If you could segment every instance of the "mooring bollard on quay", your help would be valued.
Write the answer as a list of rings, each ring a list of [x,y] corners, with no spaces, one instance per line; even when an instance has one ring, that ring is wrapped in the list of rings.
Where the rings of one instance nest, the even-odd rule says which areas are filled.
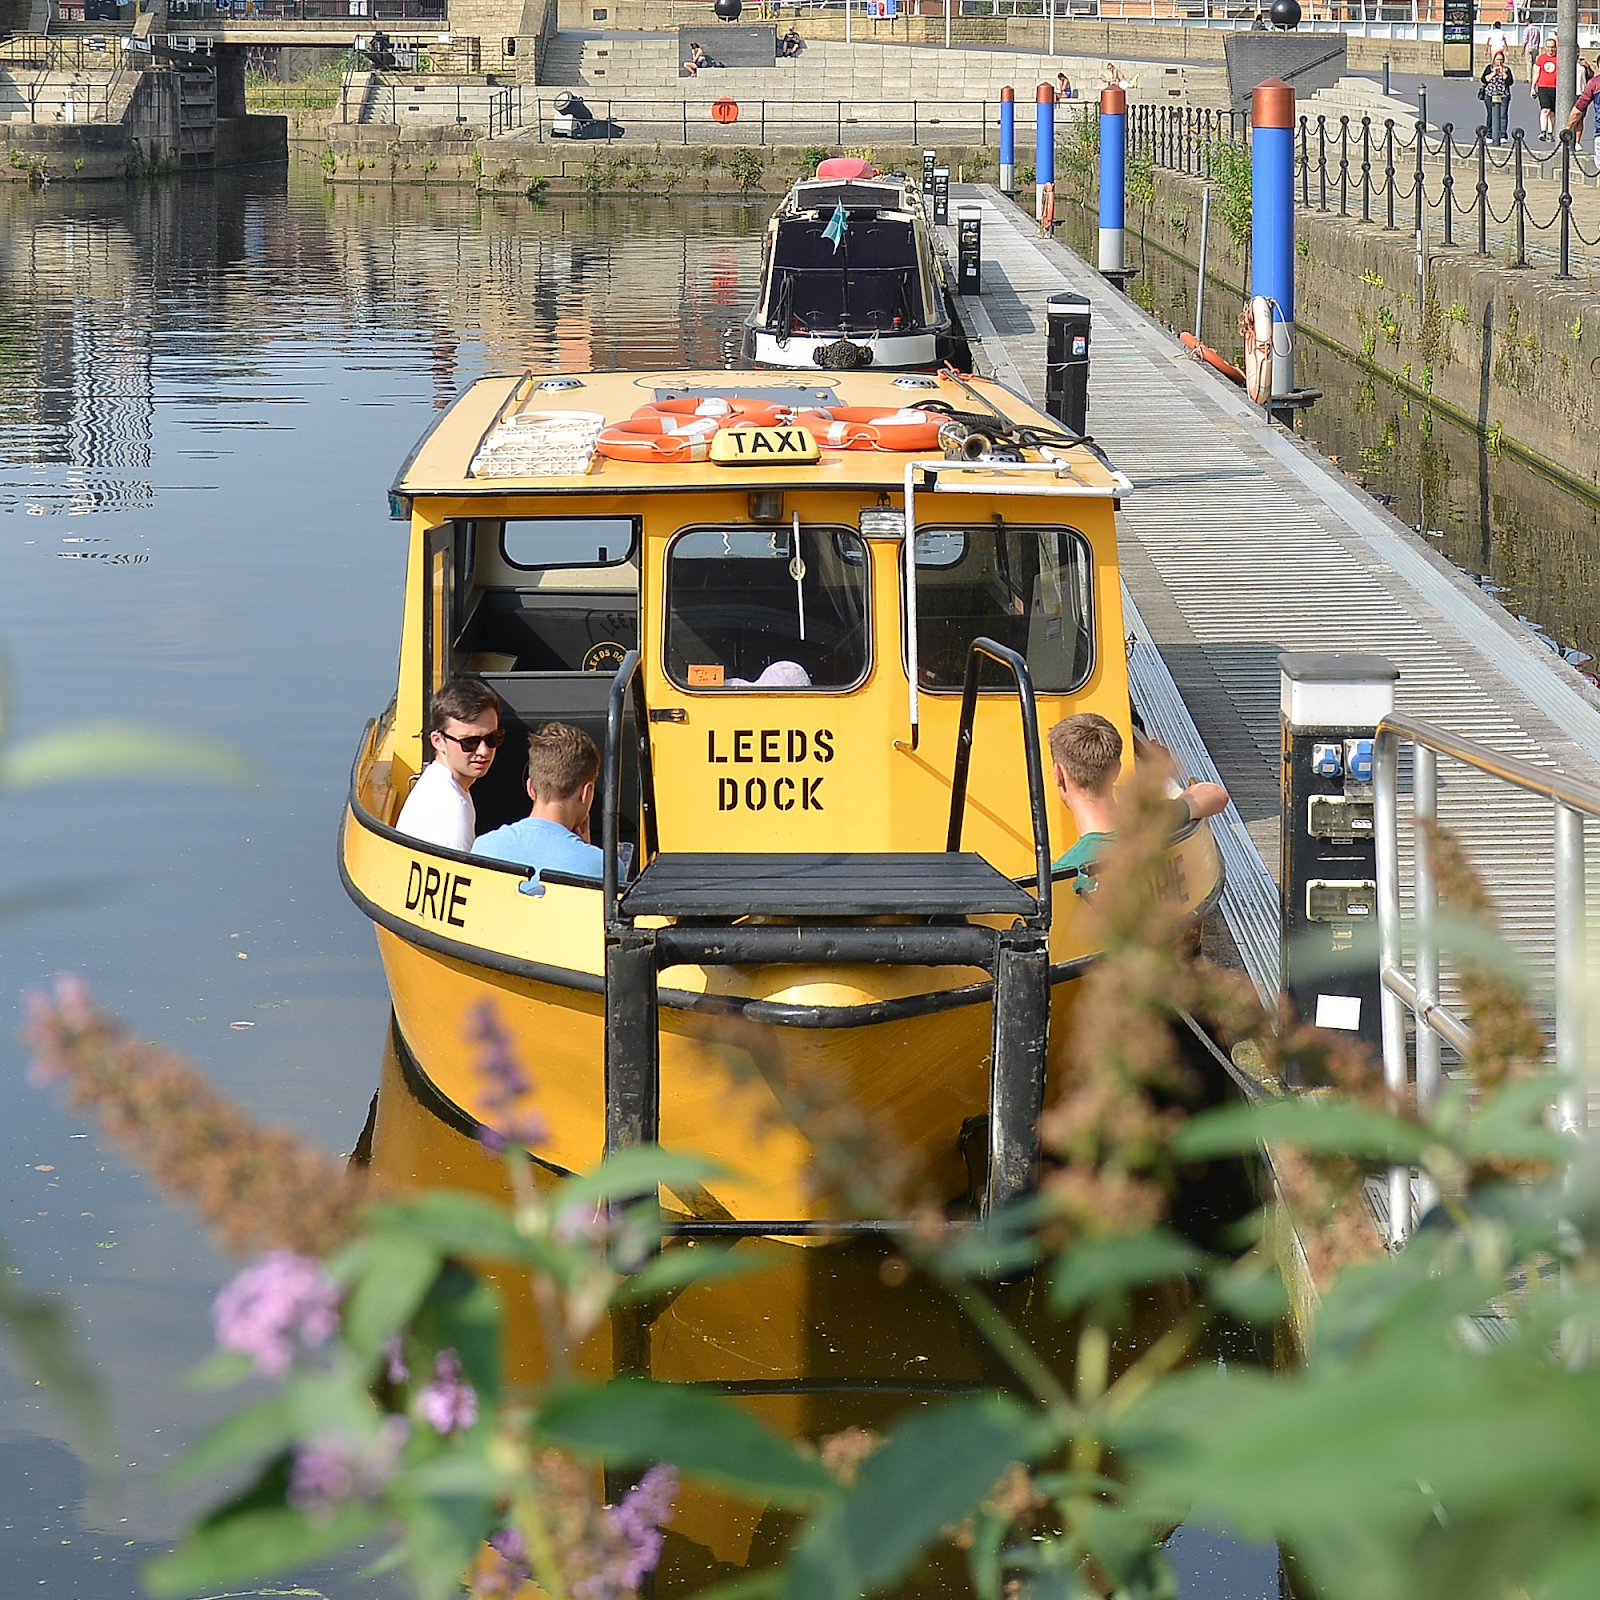
[[[1015,191],[1015,91],[1010,85],[1001,89],[999,115],[999,159],[998,186],[1001,192],[1009,196]]]
[[[1282,745],[1280,873],[1280,911],[1283,987],[1301,1021],[1354,1034],[1378,1050],[1382,1044],[1377,923],[1377,872],[1374,784],[1374,743],[1377,725],[1393,711],[1398,668],[1382,655],[1288,652],[1279,656]]]
[[[1036,92],[1036,108],[1035,215],[1042,231],[1047,232],[1054,226],[1054,206],[1055,137],[1054,132],[1055,93],[1053,85],[1040,83]]]
[[[1126,274],[1125,253],[1125,188],[1127,141],[1126,91],[1119,87],[1103,89],[1100,96],[1098,268],[1101,274],[1121,284]]]

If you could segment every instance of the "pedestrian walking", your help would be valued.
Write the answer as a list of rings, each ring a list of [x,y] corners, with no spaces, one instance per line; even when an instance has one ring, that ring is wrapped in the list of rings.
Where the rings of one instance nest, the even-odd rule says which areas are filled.
[[[1496,55],[1508,52],[1510,47],[1508,39],[1500,23],[1496,21],[1490,25],[1485,43],[1487,60],[1492,63]]]
[[[1558,72],[1557,43],[1556,36],[1551,34],[1537,59],[1530,91],[1538,103],[1540,123],[1539,142],[1552,142],[1554,138],[1554,120]]]
[[[1503,144],[1507,136],[1508,113],[1514,76],[1508,63],[1505,51],[1497,53],[1481,75],[1480,98],[1484,104],[1487,115],[1487,131],[1490,142],[1497,146]]]
[[[1575,148],[1581,142],[1584,120],[1591,106],[1600,95],[1600,72],[1590,77],[1588,84],[1578,96],[1566,125],[1567,130],[1573,134]],[[1596,112],[1594,146],[1596,166],[1600,169],[1600,112]]]
[[[1530,79],[1533,75],[1536,61],[1541,51],[1543,41],[1541,28],[1530,12],[1522,34],[1522,46],[1527,62]]]

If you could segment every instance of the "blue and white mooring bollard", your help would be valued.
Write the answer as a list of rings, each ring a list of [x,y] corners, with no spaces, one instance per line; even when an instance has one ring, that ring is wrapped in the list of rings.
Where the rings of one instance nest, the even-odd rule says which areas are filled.
[[[1055,90],[1053,85],[1042,83],[1037,87],[1036,122],[1036,219],[1044,226],[1053,224],[1054,196],[1055,134],[1054,130]]]
[[[1252,99],[1252,236],[1251,253],[1252,293],[1272,302],[1272,355],[1271,392],[1274,396],[1294,394],[1296,388],[1294,370],[1294,147],[1295,97],[1292,85],[1272,77],[1254,88]]]
[[[1100,152],[1098,266],[1102,273],[1122,273],[1125,268],[1125,200],[1127,100],[1125,90],[1119,87],[1102,89],[1100,97]]]
[[[1014,89],[1008,86],[1001,89],[999,116],[999,187],[1002,193],[1011,194],[1015,187],[1015,116]]]

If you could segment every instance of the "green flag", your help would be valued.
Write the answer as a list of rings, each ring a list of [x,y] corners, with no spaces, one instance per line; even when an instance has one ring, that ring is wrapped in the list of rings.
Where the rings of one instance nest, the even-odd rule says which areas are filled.
[[[822,235],[831,242],[836,254],[844,240],[848,224],[846,211],[841,200],[837,205]]]

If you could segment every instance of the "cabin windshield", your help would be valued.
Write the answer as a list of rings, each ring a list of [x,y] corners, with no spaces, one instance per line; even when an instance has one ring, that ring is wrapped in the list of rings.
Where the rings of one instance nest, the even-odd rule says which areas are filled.
[[[910,223],[852,214],[838,247],[826,234],[827,219],[797,219],[784,222],[777,232],[768,319],[768,326],[783,332],[848,328],[859,331],[888,331],[919,327],[923,324],[916,241]]]
[[[715,691],[853,688],[865,678],[869,662],[867,551],[854,530],[826,526],[792,525],[769,528],[695,529],[676,535],[666,557],[666,672],[679,688]]]
[[[1087,680],[1094,661],[1090,548],[1080,533],[1067,529],[1003,525],[998,517],[988,525],[919,527],[915,543],[918,620],[919,682],[924,689],[961,689],[971,640],[985,635],[1019,652],[1027,660],[1036,690],[1054,694],[1078,689]],[[984,689],[1007,689],[1013,681],[1003,667],[985,660],[979,682]]]

